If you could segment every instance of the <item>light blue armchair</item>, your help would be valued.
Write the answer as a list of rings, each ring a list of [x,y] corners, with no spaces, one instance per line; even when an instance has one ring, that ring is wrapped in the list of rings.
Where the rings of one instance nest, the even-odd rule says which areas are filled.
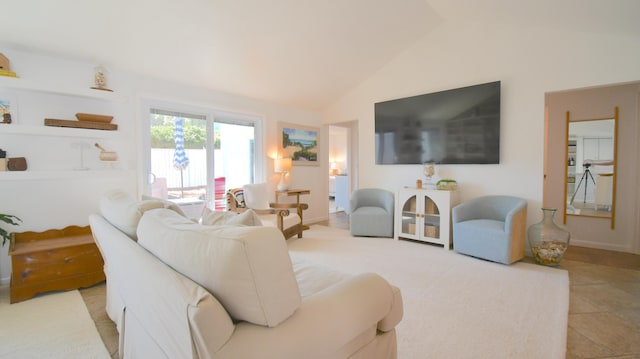
[[[510,196],[498,196],[494,195],[476,198],[457,205],[452,210],[452,225],[454,250],[459,253],[505,264],[510,264],[523,258],[524,254],[526,238],[526,220],[527,202],[523,199]]]
[[[388,237],[393,237],[394,209],[394,194],[386,190],[374,188],[363,188],[355,191],[351,194],[350,201],[350,231],[351,235],[356,236]]]

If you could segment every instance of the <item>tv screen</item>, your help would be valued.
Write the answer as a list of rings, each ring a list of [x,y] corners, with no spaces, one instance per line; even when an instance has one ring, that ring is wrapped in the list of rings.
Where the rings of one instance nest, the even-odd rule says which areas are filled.
[[[497,81],[488,83],[376,103],[375,108],[375,152],[376,164],[420,164],[431,162],[442,164],[499,164],[500,122],[500,105],[501,83]]]

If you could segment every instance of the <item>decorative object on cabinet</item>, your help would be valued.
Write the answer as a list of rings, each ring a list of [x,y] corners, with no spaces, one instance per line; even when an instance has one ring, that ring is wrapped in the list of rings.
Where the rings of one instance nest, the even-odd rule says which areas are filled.
[[[76,118],[80,121],[99,123],[109,123],[112,121],[113,117],[114,116],[104,115],[95,114],[81,113],[76,113]]]
[[[453,236],[454,250],[459,253],[500,263],[509,264],[516,262],[524,257],[526,230],[527,201],[518,197],[498,195],[489,195],[480,197],[463,202],[452,209]]]
[[[10,171],[25,171],[27,168],[27,163],[26,158],[22,157],[16,157],[12,158],[8,158],[7,161],[7,169]]]
[[[94,68],[94,86],[90,88],[92,89],[105,91],[109,91],[111,92],[114,90],[109,89],[107,86],[107,80],[108,72],[105,67],[101,65]]]
[[[7,170],[7,166],[6,151],[0,149],[0,171],[5,171]]]
[[[15,122],[15,106],[15,102],[4,98],[0,98],[0,113],[2,116],[0,120],[0,123],[6,124],[10,124]],[[12,116],[13,111],[14,115]]]
[[[334,176],[339,175],[340,171],[338,168],[338,167],[337,163],[332,161],[330,164],[330,176]]]
[[[45,126],[61,127],[78,128],[88,129],[105,130],[117,130],[118,126],[117,124],[103,123],[96,122],[78,121],[69,120],[53,119],[46,118],[44,121]]]
[[[117,152],[113,151],[108,151],[100,145],[97,143],[95,143],[94,146],[99,149],[100,149],[99,159],[102,161],[115,161],[119,158]]]
[[[437,190],[457,190],[458,186],[457,181],[450,179],[442,179],[437,182],[436,187]]]
[[[6,71],[10,71],[10,62],[9,60],[4,54],[0,53],[0,70]]]
[[[457,191],[440,191],[431,189],[418,189],[405,187],[399,191],[398,195],[396,209],[395,228],[396,239],[409,239],[434,244],[442,245],[444,249],[450,250],[451,246],[451,207],[456,204],[458,195]]]
[[[553,208],[542,208],[543,213],[543,217],[542,221],[530,226],[528,230],[528,238],[532,253],[536,261],[541,264],[549,266],[558,266],[569,244],[570,237],[570,233],[566,228],[555,223],[554,219],[554,215],[557,209]]]
[[[279,122],[280,144],[279,153],[282,153],[284,157],[292,158],[292,164],[298,166],[319,166],[320,163],[318,159],[319,147],[320,129],[318,128],[285,123]]]
[[[17,77],[16,73],[10,70],[10,62],[8,58],[1,53],[0,54],[0,76],[15,77]]]
[[[376,188],[363,188],[355,191],[351,194],[349,219],[350,225],[350,232],[352,236],[392,237],[394,233],[394,194],[387,190]]]
[[[276,158],[274,161],[274,172],[279,173],[280,175],[280,180],[277,186],[277,191],[284,191],[288,189],[285,179],[286,174],[290,172],[292,167],[292,158]]]
[[[435,163],[433,162],[425,162],[423,166],[423,172],[425,176],[425,180],[424,187],[428,189],[434,189],[435,187],[432,181],[436,173]]]

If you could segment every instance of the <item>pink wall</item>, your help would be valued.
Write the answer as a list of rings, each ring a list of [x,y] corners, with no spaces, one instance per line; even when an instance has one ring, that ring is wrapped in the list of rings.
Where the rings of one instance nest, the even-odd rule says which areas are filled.
[[[545,207],[559,208],[555,220],[561,223],[563,219],[566,166],[566,112],[570,111],[572,119],[584,119],[613,117],[615,105],[619,107],[619,115],[617,145],[617,170],[616,177],[617,185],[615,219],[615,229],[610,229],[610,220],[606,219],[578,216],[567,216],[566,224],[570,231],[572,244],[590,247],[637,253],[640,252],[640,240],[637,236],[640,217],[638,206],[640,193],[638,187],[640,167],[638,163],[639,114],[638,103],[640,91],[640,82],[629,84],[617,85],[587,89],[547,93],[545,99],[548,112],[548,126],[545,134],[546,152],[544,195],[543,202]]]

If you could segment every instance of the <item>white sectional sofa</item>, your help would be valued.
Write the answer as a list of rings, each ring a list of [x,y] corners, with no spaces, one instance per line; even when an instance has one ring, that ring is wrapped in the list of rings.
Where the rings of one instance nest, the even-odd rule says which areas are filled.
[[[111,192],[101,200],[101,213],[89,216],[92,232],[104,258],[107,281],[107,314],[117,324],[120,340],[120,356],[124,358],[277,358],[282,359],[397,358],[395,327],[402,318],[402,301],[400,291],[376,274],[346,274],[305,262],[291,263],[283,233],[272,227],[230,226],[205,226],[192,222],[159,200],[136,201],[122,192]]]

